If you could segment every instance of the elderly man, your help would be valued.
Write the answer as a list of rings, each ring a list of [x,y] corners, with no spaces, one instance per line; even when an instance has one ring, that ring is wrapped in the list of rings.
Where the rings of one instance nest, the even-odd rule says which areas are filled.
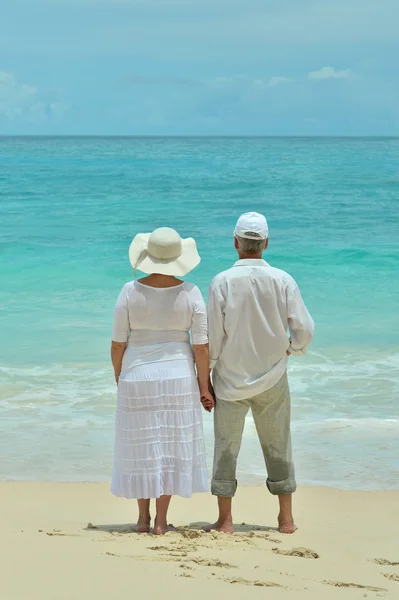
[[[297,285],[290,275],[270,265],[261,258],[268,245],[268,226],[264,216],[257,213],[246,213],[239,218],[234,233],[234,245],[239,257],[233,267],[215,277],[210,286],[208,307],[210,354],[210,364],[216,399],[214,420],[215,434],[215,448],[212,484],[212,494],[218,497],[219,519],[212,528],[228,533],[233,532],[232,500],[237,488],[236,467],[246,416],[251,409],[263,453],[268,475],[267,486],[271,493],[278,496],[280,508],[278,519],[279,532],[292,534],[296,529],[292,512],[292,495],[296,488],[294,466],[292,458],[290,426],[290,395],[286,372],[289,355],[304,355],[312,338],[315,325],[306,308]]]

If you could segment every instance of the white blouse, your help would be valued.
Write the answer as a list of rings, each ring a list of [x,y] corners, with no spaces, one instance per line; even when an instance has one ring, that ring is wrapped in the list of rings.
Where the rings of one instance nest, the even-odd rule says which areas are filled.
[[[148,286],[137,281],[131,281],[123,287],[116,304],[112,339],[116,342],[127,342],[127,347],[123,358],[122,371],[142,364],[158,362],[168,360],[179,360],[193,357],[192,348],[190,342],[190,331],[192,344],[208,344],[206,307],[201,292],[195,285],[185,282],[178,286],[166,288],[156,288]]]

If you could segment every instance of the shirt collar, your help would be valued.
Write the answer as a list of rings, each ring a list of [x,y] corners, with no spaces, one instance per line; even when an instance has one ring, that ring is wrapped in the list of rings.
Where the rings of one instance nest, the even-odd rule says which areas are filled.
[[[261,259],[239,259],[239,260],[235,262],[233,266],[235,267],[246,266],[257,266],[270,267],[270,266],[265,260]]]

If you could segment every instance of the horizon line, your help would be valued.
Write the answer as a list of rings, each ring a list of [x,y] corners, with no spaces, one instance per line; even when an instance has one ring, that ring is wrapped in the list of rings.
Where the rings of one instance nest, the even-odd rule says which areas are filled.
[[[0,134],[0,139],[30,138],[63,139],[74,139],[78,138],[93,139],[99,138],[128,139],[169,139],[173,138],[178,139],[399,139],[399,135],[369,134],[362,135],[328,134],[324,135],[320,134],[283,134],[241,135],[237,134],[213,135],[199,135],[192,134],[188,135],[172,134],[111,134]]]

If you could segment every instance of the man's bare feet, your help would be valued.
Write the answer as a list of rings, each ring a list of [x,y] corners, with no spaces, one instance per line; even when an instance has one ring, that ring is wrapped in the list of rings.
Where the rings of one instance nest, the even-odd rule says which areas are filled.
[[[231,534],[234,532],[232,520],[225,520],[223,521],[218,521],[215,523],[211,525],[205,527],[204,529],[206,532],[215,531],[222,533],[226,533]]]
[[[142,520],[139,519],[137,523],[136,530],[137,533],[149,533],[150,529],[150,525],[151,519],[149,518],[150,519]]]
[[[279,522],[279,526],[278,529],[280,533],[287,534],[293,534],[297,530],[297,526],[295,524],[293,520],[285,521],[279,519],[278,524]]]
[[[280,509],[278,517],[279,532],[285,534],[293,534],[297,529],[296,524],[295,526],[292,510],[292,494],[283,494],[279,495],[279,499]]]

